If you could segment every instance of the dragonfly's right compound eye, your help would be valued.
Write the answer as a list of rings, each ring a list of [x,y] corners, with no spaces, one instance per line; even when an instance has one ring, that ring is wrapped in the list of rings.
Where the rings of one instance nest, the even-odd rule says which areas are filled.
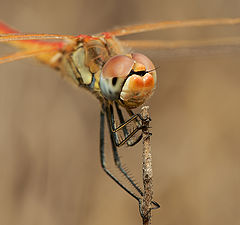
[[[110,100],[116,100],[119,98],[121,90],[122,90],[122,86],[126,78],[132,69],[132,68],[134,64],[134,60],[131,58],[125,55],[118,55],[111,58],[107,61],[103,67],[102,72],[100,79],[100,85],[101,91],[104,96],[105,97]]]

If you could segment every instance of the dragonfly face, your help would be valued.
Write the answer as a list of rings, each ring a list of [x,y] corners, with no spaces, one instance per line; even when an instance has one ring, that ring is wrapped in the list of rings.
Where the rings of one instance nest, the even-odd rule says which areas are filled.
[[[156,85],[156,74],[153,63],[145,56],[139,53],[133,53],[126,55],[118,55],[110,58],[104,66],[100,78],[100,86],[102,94],[109,100],[120,100],[123,104],[129,108],[133,108],[137,107],[142,104],[152,94],[154,89]]]

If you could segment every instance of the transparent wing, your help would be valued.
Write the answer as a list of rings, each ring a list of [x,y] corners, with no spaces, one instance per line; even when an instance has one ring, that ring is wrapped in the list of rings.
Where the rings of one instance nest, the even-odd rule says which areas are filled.
[[[144,50],[144,53],[162,60],[173,60],[179,58],[184,58],[195,57],[193,58],[212,56],[234,55],[240,53],[240,37],[236,37],[232,38],[224,38],[204,40],[180,40],[172,41],[150,40],[126,40],[122,41],[124,46],[131,47],[135,50],[142,51]]]
[[[59,51],[66,45],[66,40],[74,40],[77,38],[74,36],[66,35],[44,34],[23,34],[12,28],[0,21],[0,43],[5,43],[13,46],[23,50],[14,54],[6,56],[0,58],[0,63],[12,62],[13,61],[25,58],[36,57],[43,62],[52,65],[51,58]]]
[[[17,30],[0,21],[0,42],[20,41],[25,40],[57,40],[74,39],[75,37],[76,36],[67,35],[49,34],[25,34],[21,33]]]
[[[196,20],[176,21],[166,21],[154,23],[135,25],[122,27],[122,28],[110,30],[108,33],[115,36],[123,36],[131,34],[150,31],[168,29],[174,28],[189,27],[211,26],[222,25],[231,25],[240,24],[240,18],[220,18],[218,19],[200,19]]]
[[[37,57],[42,61],[46,62],[46,63],[51,61],[51,56],[52,58],[54,53],[56,54],[59,49],[57,48],[51,47],[53,48],[44,48],[36,50],[31,51],[27,51],[17,52],[13,54],[7,56],[1,57],[0,58],[0,64],[6,63],[8,62],[12,62],[18,60],[24,59],[26,58]]]
[[[147,51],[151,54],[155,54],[155,52],[162,57],[166,58],[173,57],[173,58],[181,56],[185,57],[215,55],[224,53],[234,53],[240,51],[240,37],[215,37],[215,38],[192,40],[157,40],[159,39],[151,40],[125,40],[121,40],[121,43],[125,46],[129,47],[134,48],[144,49],[145,53]],[[240,24],[240,18],[230,19],[232,18],[225,18],[223,19],[208,19],[200,20],[178,21],[162,22],[151,24],[140,25],[134,26],[130,26],[120,29],[112,31],[115,35],[122,36],[135,33],[149,31],[174,28],[214,26],[215,25],[229,25]],[[229,33],[226,34],[229,35]]]
[[[211,39],[201,40],[177,40],[173,41],[159,40],[122,40],[121,42],[123,45],[135,48],[160,49],[166,49],[187,48],[203,47],[210,46],[240,46],[240,37],[224,37],[222,38]]]

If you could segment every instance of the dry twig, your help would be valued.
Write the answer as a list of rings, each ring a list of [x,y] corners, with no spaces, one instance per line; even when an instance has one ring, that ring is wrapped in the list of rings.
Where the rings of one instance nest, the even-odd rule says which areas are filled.
[[[143,127],[144,125],[143,134],[143,177],[144,193],[141,208],[141,212],[143,221],[143,225],[149,225],[151,222],[151,210],[152,206],[151,205],[153,193],[153,189],[152,178],[153,174],[152,169],[152,161],[151,150],[150,137],[151,135],[149,131],[149,125],[150,119],[148,110],[149,108],[148,106],[144,106],[143,108],[142,106],[141,114],[143,118]]]

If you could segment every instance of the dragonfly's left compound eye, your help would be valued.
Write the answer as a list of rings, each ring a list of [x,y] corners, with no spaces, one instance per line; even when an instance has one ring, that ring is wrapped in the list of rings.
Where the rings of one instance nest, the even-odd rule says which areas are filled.
[[[131,71],[134,64],[134,60],[131,58],[125,55],[118,55],[109,59],[105,64],[102,70],[102,73],[100,79],[100,86],[102,93],[107,99],[112,100],[116,100],[119,98],[122,87],[123,84],[125,79]]]
[[[130,108],[134,108],[140,105],[152,94],[156,84],[156,74],[154,66],[150,59],[143,55],[139,53],[134,53],[127,55],[118,55],[111,58],[107,61],[102,70],[102,73],[100,79],[100,86],[102,94],[109,100],[116,100],[120,99],[122,103]]]

